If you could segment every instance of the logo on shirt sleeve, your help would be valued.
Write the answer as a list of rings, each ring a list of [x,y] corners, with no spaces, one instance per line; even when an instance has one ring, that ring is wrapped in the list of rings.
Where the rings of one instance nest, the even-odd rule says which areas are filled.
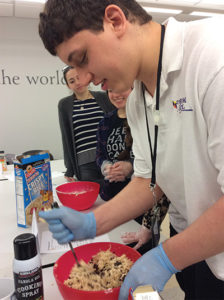
[[[186,97],[182,98],[178,99],[180,100],[172,101],[173,106],[177,111],[178,112],[180,113],[184,111],[193,111],[193,109],[191,105],[187,102]]]

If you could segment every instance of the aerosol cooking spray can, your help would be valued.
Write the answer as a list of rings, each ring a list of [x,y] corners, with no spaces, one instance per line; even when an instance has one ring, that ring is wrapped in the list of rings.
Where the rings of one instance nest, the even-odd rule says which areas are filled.
[[[37,251],[36,238],[34,234],[29,233],[25,233],[18,236],[14,239],[14,249],[15,257],[13,263],[13,268],[15,288],[16,298],[19,300],[25,299],[34,300],[44,300],[43,289],[43,285],[41,263],[39,254]]]

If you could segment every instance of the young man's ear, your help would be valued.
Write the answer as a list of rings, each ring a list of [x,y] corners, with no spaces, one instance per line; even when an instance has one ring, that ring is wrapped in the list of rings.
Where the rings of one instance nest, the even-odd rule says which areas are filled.
[[[104,21],[112,25],[113,27],[113,29],[117,36],[119,37],[123,36],[124,33],[126,29],[127,20],[123,12],[118,6],[114,5],[108,5],[105,10],[105,12]]]

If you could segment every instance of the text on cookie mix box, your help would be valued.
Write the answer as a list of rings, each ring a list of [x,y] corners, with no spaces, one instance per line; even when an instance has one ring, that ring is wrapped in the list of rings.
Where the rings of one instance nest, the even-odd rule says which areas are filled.
[[[46,208],[50,208],[53,201],[52,184],[50,162],[49,154],[46,152],[41,152],[35,155],[17,156],[17,160],[14,162],[15,182],[16,203],[17,211],[17,225],[23,227],[27,227],[31,225],[32,221],[32,215],[35,210],[38,217],[39,210],[43,210]]]

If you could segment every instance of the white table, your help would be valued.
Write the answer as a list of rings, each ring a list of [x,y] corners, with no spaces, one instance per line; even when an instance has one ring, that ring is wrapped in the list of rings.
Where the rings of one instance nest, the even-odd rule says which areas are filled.
[[[13,247],[13,240],[17,235],[28,232],[31,232],[31,228],[22,228],[17,226],[16,209],[15,182],[11,180],[1,181],[0,179],[0,201],[1,205],[0,214],[0,277],[6,277],[13,278],[12,268],[12,264],[14,256]],[[49,300],[54,299],[61,300],[63,299],[57,287],[53,274],[53,267],[43,268],[43,273],[44,291],[45,299]],[[109,232],[109,237],[111,242],[123,243],[120,238],[121,233],[128,231],[136,231],[140,226],[138,223],[132,220],[124,224]],[[52,181],[53,187],[65,182],[64,175],[57,176],[58,172],[62,172],[65,170],[63,160],[51,161]],[[55,262],[63,253],[41,254],[41,260],[43,265]],[[165,289],[162,294],[164,300],[173,300],[175,296]],[[4,175],[12,179],[13,170],[13,166],[9,166],[8,171]],[[40,232],[47,229],[47,224],[39,223]],[[102,205],[102,200],[98,199],[97,200],[93,207],[94,208],[98,205]]]
[[[22,228],[17,226],[16,211],[15,182],[11,180],[4,181],[0,181],[0,200],[1,204],[0,215],[0,226],[1,230],[0,237],[1,242],[0,245],[0,277],[13,277],[12,268],[12,264],[14,256],[13,247],[13,239],[18,235],[27,232],[31,232],[31,228]],[[44,287],[45,299],[62,299],[52,273],[53,267],[43,269]],[[109,232],[110,241],[121,243],[120,234],[126,231],[136,231],[140,225],[134,221],[130,221]],[[56,172],[64,172],[64,165],[63,160],[56,160],[51,162],[52,179],[53,187],[66,181],[65,180],[63,174],[61,176],[53,177]],[[53,254],[41,254],[41,260],[43,265],[55,262],[63,253],[55,253]],[[39,223],[40,232],[47,229],[47,224]],[[10,176],[13,172],[13,166],[9,166],[9,171],[5,172],[5,176]],[[98,199],[97,200],[93,208],[103,203]]]

